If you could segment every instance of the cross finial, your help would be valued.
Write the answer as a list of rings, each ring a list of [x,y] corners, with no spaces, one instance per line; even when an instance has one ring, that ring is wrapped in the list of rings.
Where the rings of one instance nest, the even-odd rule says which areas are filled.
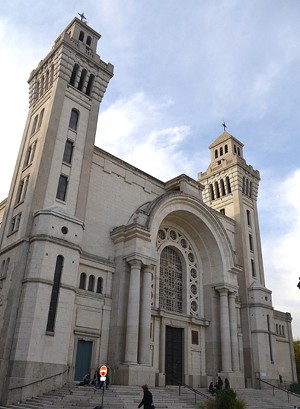
[[[80,13],[77,14],[79,15],[82,22],[85,22],[86,21],[86,17],[84,16],[84,12]]]
[[[224,129],[225,132],[227,127],[225,121],[223,121],[222,125]]]

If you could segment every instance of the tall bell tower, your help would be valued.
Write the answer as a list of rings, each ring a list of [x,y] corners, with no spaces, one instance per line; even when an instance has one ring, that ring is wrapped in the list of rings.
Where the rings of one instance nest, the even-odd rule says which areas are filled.
[[[200,172],[198,176],[199,181],[205,186],[203,193],[203,199],[206,204],[223,215],[229,217],[234,220],[236,224],[234,236],[237,263],[241,266],[243,272],[238,275],[239,291],[238,295],[241,307],[241,322],[243,337],[243,352],[245,367],[246,384],[249,386],[253,385],[255,372],[265,371],[272,372],[272,364],[274,357],[271,338],[273,321],[273,311],[271,293],[265,286],[265,282],[257,207],[257,201],[260,173],[245,161],[243,151],[243,144],[225,130],[209,147],[211,156],[211,160],[206,172]],[[267,351],[262,352],[262,348],[258,348],[259,344],[267,345]],[[270,356],[266,361],[265,355]]]
[[[82,243],[87,194],[100,104],[109,82],[113,75],[113,65],[102,61],[96,50],[100,35],[85,23],[83,14],[81,20],[75,17],[57,39],[49,53],[29,75],[29,110],[0,232],[1,257],[5,266],[0,286],[1,297],[0,324],[1,337],[0,342],[0,402],[6,402],[20,400],[27,396],[19,396],[22,389],[16,387],[35,381],[39,374],[50,375],[61,374],[61,380],[66,377],[69,359],[68,353],[72,330],[72,318],[78,267]],[[54,386],[49,380],[46,390]],[[61,315],[65,315],[65,321],[59,321]],[[65,309],[58,315],[57,308]]]

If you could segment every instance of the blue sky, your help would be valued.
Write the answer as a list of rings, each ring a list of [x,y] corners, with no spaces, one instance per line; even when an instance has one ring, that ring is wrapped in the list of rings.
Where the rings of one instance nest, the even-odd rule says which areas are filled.
[[[101,59],[115,65],[115,75],[110,83],[101,107],[96,140],[96,145],[116,155],[164,181],[184,172],[196,180],[198,171],[205,171],[209,163],[209,145],[223,132],[222,121],[226,122],[228,132],[244,143],[244,156],[247,162],[260,171],[261,179],[258,202],[266,282],[267,287],[273,291],[274,308],[292,313],[294,337],[300,339],[300,290],[296,287],[300,273],[298,257],[300,238],[300,165],[299,159],[300,53],[300,2],[296,0],[119,0],[59,1],[32,0],[29,7],[27,0],[11,0],[0,5],[0,77],[2,81],[0,94],[2,146],[0,153],[0,201],[7,196],[28,110],[28,80],[30,72],[49,51],[58,36],[72,19],[83,11],[90,25],[102,35],[98,48]]]

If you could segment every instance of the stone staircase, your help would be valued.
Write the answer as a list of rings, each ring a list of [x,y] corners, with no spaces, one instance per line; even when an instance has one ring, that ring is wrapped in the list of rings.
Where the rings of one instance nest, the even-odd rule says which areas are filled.
[[[73,409],[77,408],[86,409],[93,409],[97,406],[101,406],[103,401],[103,409],[136,409],[142,398],[143,394],[141,387],[133,386],[132,387],[116,385],[111,385],[109,389],[104,391],[88,386],[80,386],[73,384],[67,385],[59,389],[26,401],[6,406],[0,406],[0,409],[6,409],[10,408],[21,409]],[[286,392],[275,390],[274,397],[272,390],[241,389],[236,391],[238,396],[247,402],[247,409],[293,409],[295,406],[300,408],[300,397],[290,396],[288,402]],[[151,388],[156,409],[198,409],[200,403],[207,401],[204,397],[197,395],[195,404],[195,394],[191,391],[183,387],[181,387],[179,396],[179,388],[174,386],[166,386],[168,387]],[[209,396],[206,389],[199,389],[199,391]]]

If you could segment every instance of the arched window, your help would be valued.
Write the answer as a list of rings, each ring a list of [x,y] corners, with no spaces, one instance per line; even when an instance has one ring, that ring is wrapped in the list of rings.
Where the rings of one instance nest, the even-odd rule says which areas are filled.
[[[82,41],[83,43],[84,37],[84,32],[82,31],[80,31],[79,37],[79,41]]]
[[[94,285],[95,279],[94,275],[90,275],[89,277],[88,288],[89,291],[94,291]]]
[[[217,181],[216,181],[214,185],[215,187],[216,198],[220,198],[220,196],[219,185]]]
[[[72,108],[69,124],[69,128],[70,128],[76,131],[77,129],[78,122],[79,116],[79,112],[77,110],[73,109]]]
[[[94,81],[95,76],[92,73],[89,78],[89,79],[86,90],[86,93],[89,97],[91,94],[91,92]]]
[[[216,148],[215,153],[215,158],[218,158],[218,150]]]
[[[89,36],[87,36],[86,44],[89,46],[91,46],[91,37]]]
[[[237,149],[235,143],[234,145],[234,153],[236,154],[237,153]]]
[[[220,180],[221,195],[224,196],[226,194],[225,191],[225,185],[223,179]]]
[[[231,189],[230,180],[228,176],[226,178],[226,182],[227,194],[231,193]]]
[[[96,289],[97,293],[98,293],[102,294],[103,290],[103,278],[101,277],[100,276],[97,280],[97,291]]]
[[[80,278],[79,288],[85,290],[86,286],[86,273],[82,272],[84,273],[81,273]]]
[[[228,153],[228,146],[229,145],[225,144],[225,154]]]
[[[210,199],[211,201],[214,200],[215,196],[214,198],[214,194],[213,185],[211,184],[209,185],[210,195]]]
[[[224,155],[223,154],[223,147],[220,147],[220,156]]]
[[[78,86],[78,90],[82,91],[84,84],[87,73],[87,72],[84,68],[81,73],[81,75]]]
[[[51,296],[49,308],[47,324],[46,330],[50,332],[54,332],[56,313],[57,313],[58,299],[59,295],[61,278],[63,267],[63,263],[64,259],[62,255],[58,255],[56,260],[56,264],[55,269]]]
[[[160,308],[170,311],[182,313],[183,309],[183,269],[181,260],[176,250],[168,246],[163,249],[161,253],[160,262],[160,274],[159,297],[159,302]]]
[[[71,73],[70,82],[69,80],[70,85],[75,86],[75,84],[79,68],[79,65],[77,64],[75,64],[73,68],[72,75]]]

